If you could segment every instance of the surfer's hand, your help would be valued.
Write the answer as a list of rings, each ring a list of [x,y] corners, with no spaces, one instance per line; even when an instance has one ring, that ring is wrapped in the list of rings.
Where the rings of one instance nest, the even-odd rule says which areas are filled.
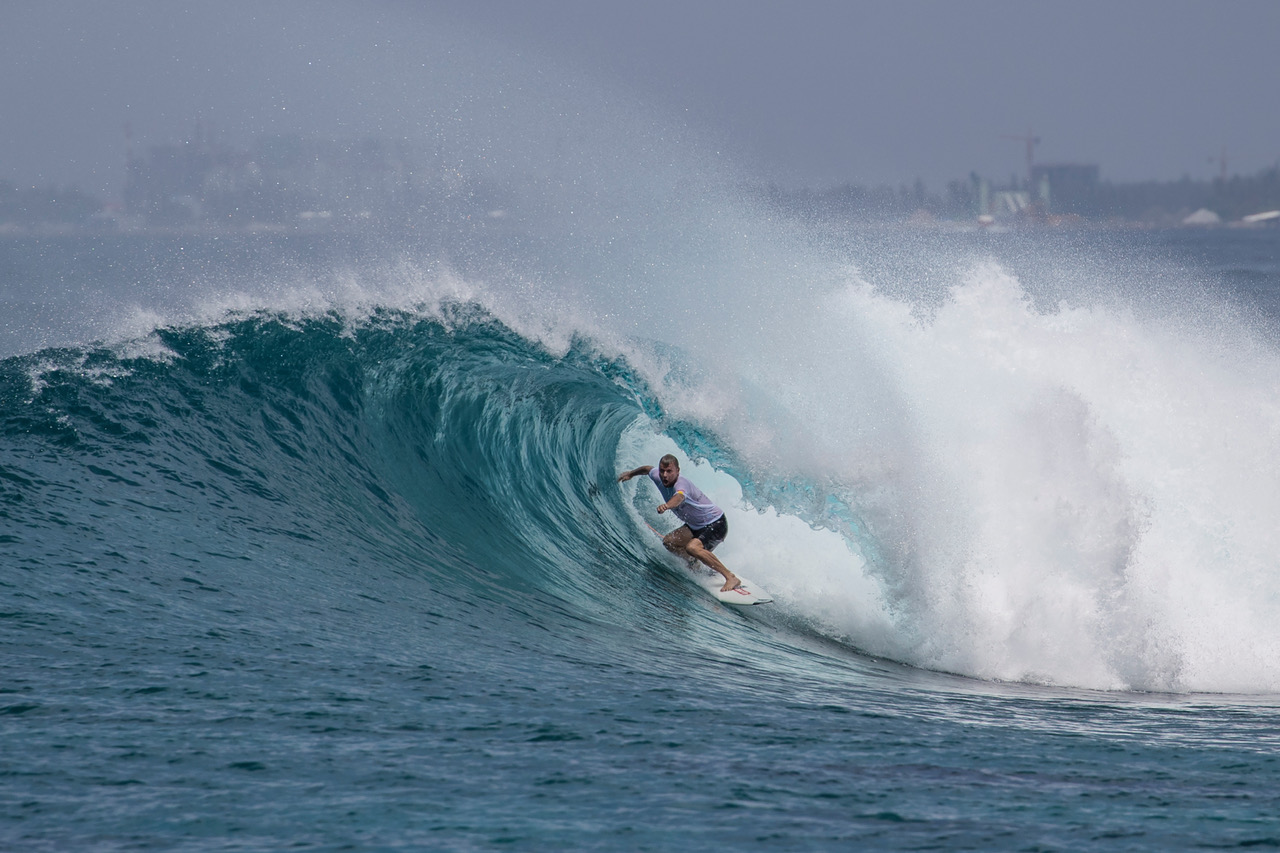
[[[625,482],[629,481],[632,477],[632,472],[624,472],[618,476],[617,481],[620,482]]]
[[[668,508],[665,503],[661,504],[657,507],[657,512],[660,514],[664,513]]]

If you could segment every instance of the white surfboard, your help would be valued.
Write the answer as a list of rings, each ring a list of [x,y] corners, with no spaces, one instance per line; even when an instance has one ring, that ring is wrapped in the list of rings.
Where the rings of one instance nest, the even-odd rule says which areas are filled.
[[[737,606],[746,606],[770,603],[774,600],[759,586],[739,575],[741,586],[733,590],[723,592],[724,579],[721,575],[709,569],[699,567],[690,569],[698,584],[710,595],[725,604]]]

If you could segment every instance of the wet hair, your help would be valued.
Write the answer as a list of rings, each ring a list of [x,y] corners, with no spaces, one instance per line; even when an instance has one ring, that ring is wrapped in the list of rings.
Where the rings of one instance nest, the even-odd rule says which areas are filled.
[[[660,458],[660,466],[665,463],[669,463],[670,465],[674,466],[677,471],[681,468],[676,457],[670,454],[667,454]]]

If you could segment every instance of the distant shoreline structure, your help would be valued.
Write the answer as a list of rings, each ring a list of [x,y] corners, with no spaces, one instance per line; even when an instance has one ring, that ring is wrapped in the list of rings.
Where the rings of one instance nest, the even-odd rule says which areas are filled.
[[[182,225],[142,225],[123,227],[107,224],[47,223],[22,224],[0,221],[0,241],[92,236],[123,238],[212,238],[233,236],[269,238],[318,236],[383,237],[417,243],[429,236],[429,243],[439,242],[445,230],[438,223],[433,227],[405,225],[383,227],[371,224],[329,223],[321,226],[281,223],[255,223],[236,225],[197,223]],[[874,219],[862,218],[836,223],[849,232],[893,229],[927,231],[994,233],[1037,230],[1132,231],[1235,229],[1240,230],[1280,230],[1280,208],[1244,217],[1239,220],[1206,223],[1193,220],[1179,222],[1114,219],[1092,220],[1076,217],[1051,217],[1041,220],[938,219],[927,216],[915,216],[904,219]],[[491,227],[478,223],[471,231]],[[454,233],[462,235],[464,229],[453,229]]]
[[[153,145],[141,156],[129,150],[122,201],[108,204],[74,187],[23,187],[0,177],[0,235],[76,233],[331,233],[422,230],[438,232],[491,228],[544,230],[555,227],[555,204],[538,196],[548,188],[513,187],[495,178],[443,160],[442,154],[374,138],[343,140],[287,135],[261,136],[247,151],[224,145],[198,127],[195,137],[181,144]],[[864,186],[852,183],[821,189],[782,189],[773,185],[739,186],[730,192],[782,215],[855,227],[876,226],[1131,228],[1206,227],[1273,227],[1280,223],[1280,165],[1246,176],[1117,183],[1102,180],[1100,167],[1092,164],[1028,164],[1027,174],[1000,183],[972,172],[967,179],[950,181],[942,192],[931,192],[919,179],[909,186]]]

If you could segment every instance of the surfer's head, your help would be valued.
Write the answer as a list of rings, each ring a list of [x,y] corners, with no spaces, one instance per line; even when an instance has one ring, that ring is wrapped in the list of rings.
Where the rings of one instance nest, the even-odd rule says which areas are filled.
[[[659,477],[664,486],[670,488],[674,485],[679,475],[680,471],[678,460],[672,455],[668,454],[660,458],[659,469]]]

